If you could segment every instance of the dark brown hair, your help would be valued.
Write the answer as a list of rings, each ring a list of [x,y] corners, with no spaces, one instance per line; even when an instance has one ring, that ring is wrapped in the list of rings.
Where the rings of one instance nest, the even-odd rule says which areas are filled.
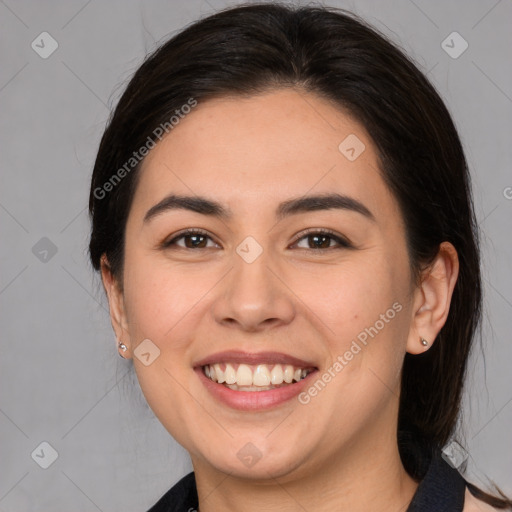
[[[325,98],[360,121],[366,128],[377,148],[381,173],[399,203],[404,220],[411,266],[415,277],[434,259],[443,241],[451,242],[459,255],[460,269],[447,321],[430,350],[420,356],[406,355],[403,368],[398,425],[398,443],[404,467],[414,479],[422,478],[433,453],[452,439],[458,417],[468,356],[481,318],[481,284],[478,236],[472,202],[470,180],[462,146],[450,114],[433,86],[404,53],[384,36],[351,13],[337,9],[320,7],[295,7],[269,3],[244,5],[222,11],[192,24],[149,55],[130,81],[111,118],[101,141],[92,177],[89,207],[92,223],[90,255],[93,268],[99,270],[101,255],[106,254],[112,272],[122,287],[125,226],[137,180],[139,164],[135,165],[106,190],[105,185],[130,159],[136,150],[155,138],[154,131],[192,98],[200,103],[221,96],[249,96],[276,88],[297,87]],[[469,483],[470,492],[497,508],[512,507],[511,500],[492,497]]]

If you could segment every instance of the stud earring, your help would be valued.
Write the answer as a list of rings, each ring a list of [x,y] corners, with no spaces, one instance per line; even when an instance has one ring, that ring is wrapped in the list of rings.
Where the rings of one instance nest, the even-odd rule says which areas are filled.
[[[422,338],[420,338],[422,345],[426,347],[427,346],[429,345],[428,341],[426,339]]]
[[[118,348],[122,350],[122,352],[126,352],[127,348],[127,346],[123,343],[120,341],[118,344]],[[120,356],[124,358],[124,357],[120,352],[119,354]]]

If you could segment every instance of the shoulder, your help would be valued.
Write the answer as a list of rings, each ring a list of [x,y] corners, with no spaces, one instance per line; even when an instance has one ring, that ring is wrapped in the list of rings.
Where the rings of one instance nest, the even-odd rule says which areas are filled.
[[[499,512],[497,509],[478,499],[472,495],[468,488],[466,486],[465,494],[465,498],[463,512]]]

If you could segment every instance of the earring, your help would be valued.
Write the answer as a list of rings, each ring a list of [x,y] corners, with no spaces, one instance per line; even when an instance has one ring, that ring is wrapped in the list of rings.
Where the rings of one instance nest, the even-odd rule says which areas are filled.
[[[423,346],[425,346],[425,347],[429,345],[428,341],[425,339],[421,337],[420,339]]]
[[[127,348],[127,346],[123,343],[120,341],[118,344],[118,348],[122,350],[124,352],[126,352]],[[119,354],[120,356],[124,358],[124,357],[120,352]]]

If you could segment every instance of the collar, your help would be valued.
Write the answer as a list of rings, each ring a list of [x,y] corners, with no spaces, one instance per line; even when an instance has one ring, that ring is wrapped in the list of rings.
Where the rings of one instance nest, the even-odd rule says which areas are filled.
[[[464,499],[466,483],[464,479],[457,470],[450,465],[442,456],[440,449],[434,454],[426,474],[420,483],[406,512],[462,512],[464,505]]]

